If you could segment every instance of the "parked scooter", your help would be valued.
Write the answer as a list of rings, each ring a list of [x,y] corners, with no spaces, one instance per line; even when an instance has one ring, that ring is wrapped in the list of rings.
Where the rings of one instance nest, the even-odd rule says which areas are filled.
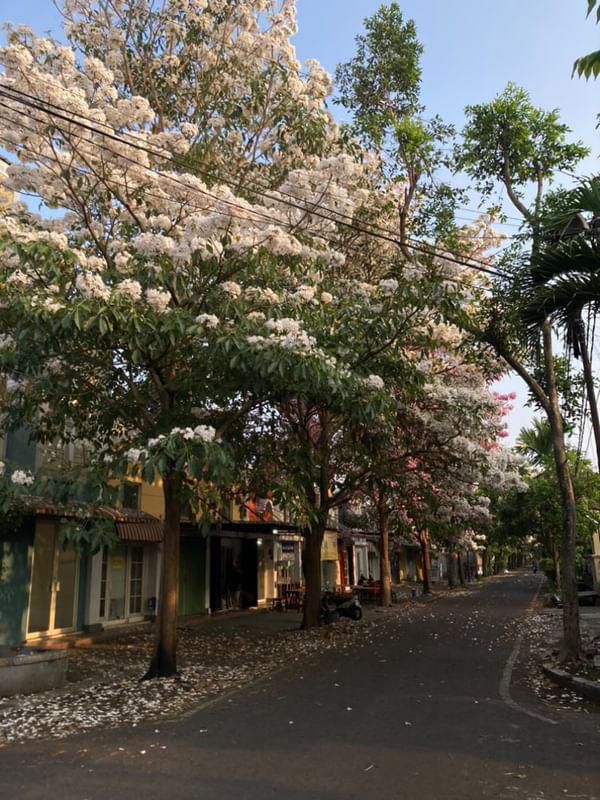
[[[321,624],[329,624],[336,621],[341,617],[346,617],[356,621],[360,620],[363,614],[362,607],[358,598],[355,594],[344,597],[340,597],[336,598],[332,592],[324,592],[321,599]]]

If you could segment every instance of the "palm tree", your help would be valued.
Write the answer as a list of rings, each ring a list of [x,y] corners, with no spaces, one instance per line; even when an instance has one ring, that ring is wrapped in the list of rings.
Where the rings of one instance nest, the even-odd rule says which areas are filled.
[[[532,465],[540,467],[547,466],[551,461],[553,457],[553,449],[551,428],[547,421],[536,418],[534,418],[532,428],[522,428],[517,439],[516,449],[530,461]]]
[[[593,178],[560,198],[560,209],[547,216],[543,222],[543,238],[545,243],[534,257],[530,277],[533,291],[531,300],[524,313],[526,320],[536,326],[544,318],[549,317],[563,328],[575,358],[581,358],[597,454],[597,462],[600,470],[600,420],[590,354],[594,342],[589,342],[582,314],[586,308],[595,314],[600,308],[600,239],[598,235],[600,219],[600,179]]]
[[[600,49],[579,58],[575,62],[573,66],[573,74],[577,73],[581,77],[588,79],[592,77],[596,78],[600,72]],[[596,23],[600,22],[600,4],[599,0],[587,0],[588,9],[587,13],[588,17],[595,8],[596,10]]]

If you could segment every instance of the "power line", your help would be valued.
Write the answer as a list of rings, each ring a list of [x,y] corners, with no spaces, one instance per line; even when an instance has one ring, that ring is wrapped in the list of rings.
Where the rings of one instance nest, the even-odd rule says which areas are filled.
[[[453,283],[471,289],[475,289],[486,292],[490,291],[490,287],[474,283],[469,283],[456,277],[442,276],[444,281]],[[314,231],[311,235],[333,245],[339,246],[341,242]],[[187,201],[178,201],[183,206],[193,210],[206,212],[206,207],[196,205]],[[343,248],[353,253],[363,253],[358,246],[353,246],[348,242],[343,242]],[[164,201],[166,197],[144,189],[144,195]],[[262,221],[272,222],[272,218],[255,211],[250,211]],[[127,184],[112,177],[110,183],[128,190]],[[44,202],[44,198],[38,194],[21,191],[21,195],[32,197]],[[0,142],[13,147],[14,142],[0,135]],[[34,153],[38,158],[47,160],[52,163],[50,158],[39,153]],[[245,221],[247,217],[243,218],[230,213],[232,219]],[[19,122],[24,129],[35,133],[35,130]],[[89,177],[89,173],[80,170],[80,174]],[[279,223],[293,228],[291,223],[283,223]],[[78,134],[73,134],[78,138],[83,138]],[[0,108],[4,105],[0,101]]]
[[[4,88],[27,97],[32,100],[45,103],[47,105],[89,121],[85,116],[78,113],[52,103],[46,100],[41,100],[34,95],[29,94],[21,90],[17,90],[12,87],[5,84]],[[512,215],[502,214],[505,219],[513,220],[520,225],[503,222],[497,223],[513,227],[519,227],[523,222],[523,218]],[[275,65],[283,72],[291,75],[293,71],[274,59],[267,59],[267,63]],[[469,207],[456,205],[456,208],[480,216],[483,214],[480,209],[473,209]],[[311,77],[311,73],[299,69],[296,74],[306,77]],[[441,151],[454,153],[454,147],[439,147]],[[99,121],[95,123],[105,127],[114,132],[113,128],[107,124]],[[435,120],[429,118],[420,118],[425,122],[431,122]],[[135,133],[127,132],[124,135],[135,137]],[[54,88],[50,81],[41,81]],[[575,177],[569,173],[559,170],[570,177]],[[287,92],[288,96],[291,97],[291,93]],[[461,218],[465,221],[471,221],[464,218]],[[328,71],[323,68],[326,73]]]
[[[322,214],[316,210],[324,208],[319,203],[312,204],[308,207],[298,205],[295,197],[275,189],[278,195],[273,195],[259,189],[254,189],[256,194],[293,207],[306,213],[307,212],[331,222],[344,225],[364,234],[376,236],[371,230],[360,228],[354,222],[350,225],[342,220]],[[490,269],[486,262],[475,258],[469,258],[472,264],[457,260],[456,258],[432,245],[422,243],[414,244],[416,240],[412,239],[403,244],[409,248],[427,255],[437,255],[445,259],[463,266],[478,269],[474,265],[475,263],[487,266],[480,270],[499,277],[507,277],[499,271]],[[101,136],[113,139],[134,149],[138,149],[154,156],[177,164],[176,160],[169,156],[142,145],[134,144],[120,138],[113,133],[105,133],[86,123],[81,123],[65,117],[60,112],[53,115],[70,123],[89,130]],[[369,223],[370,228],[376,231],[382,231],[384,235],[379,235],[378,238],[391,242],[399,246],[403,245],[389,229]],[[104,149],[120,157],[128,160],[140,167],[154,172],[177,182],[172,176],[166,176],[158,170],[144,165],[119,153],[115,153],[104,145]],[[38,105],[9,96],[3,95],[7,99],[17,102],[44,113],[51,114],[48,110]],[[239,190],[240,185],[223,180],[224,184]],[[353,220],[352,216],[339,212],[334,212],[337,216]],[[30,97],[30,95],[11,88],[10,91]],[[281,199],[281,197],[292,197],[295,202],[291,202]],[[73,135],[72,133],[56,126],[60,130],[67,135]],[[61,108],[45,101],[40,101],[55,108]],[[207,176],[206,172],[198,171],[200,175]],[[83,115],[75,114],[83,119],[87,119]],[[233,205],[230,201],[221,201]],[[94,145],[98,146],[98,142],[93,141]],[[105,123],[99,123],[108,127]],[[179,181],[189,189],[187,185]],[[201,192],[207,195],[211,193]],[[84,137],[80,138],[85,141]]]
[[[58,105],[46,100],[41,100],[36,96],[15,88],[11,86],[5,85],[4,88],[18,95],[25,96],[30,100],[38,103],[42,103],[59,111],[79,117],[87,122],[91,120],[83,115]],[[482,216],[484,212],[479,209],[474,209],[464,206],[456,206],[456,208],[476,215],[477,216]],[[107,128],[110,132],[114,133],[114,129],[107,123],[94,120],[94,124]],[[523,220],[515,216],[503,214],[506,219],[511,219],[522,224]],[[268,62],[274,64],[284,71],[289,73],[290,70],[274,60]],[[125,132],[120,135],[130,137],[136,140],[138,136],[133,132]],[[519,227],[518,225],[505,222],[497,222],[500,224],[512,227]],[[467,222],[473,222],[469,218],[455,216],[455,218]],[[275,190],[279,194],[296,199],[293,195]],[[303,73],[299,70],[299,74],[311,75],[309,73]],[[321,194],[328,195],[328,191]],[[50,81],[45,81],[50,86]],[[75,120],[69,119],[70,123]],[[381,228],[384,230],[391,231]]]
[[[322,213],[323,206],[317,203],[301,206],[296,203],[281,198],[291,196],[277,190],[275,195],[260,189],[252,189],[256,194],[276,202],[285,204],[306,213],[349,228],[357,232],[387,241],[401,247],[404,245],[413,250],[430,256],[435,255],[462,266],[475,269],[499,277],[509,277],[498,270],[490,269],[486,262],[479,259],[466,257],[470,263],[456,258],[440,250],[434,246],[425,243],[413,244],[418,240],[413,240],[403,243],[390,233],[389,229],[380,226],[369,224],[370,229],[359,226],[354,221],[350,223],[338,218],[354,219],[349,215],[338,212],[332,212],[338,216],[334,217]],[[21,95],[31,99],[32,96],[11,87],[8,94],[0,88],[0,95],[11,102],[15,102],[52,117],[57,117],[65,121],[69,124],[84,128],[102,137],[109,138],[127,146],[144,152],[155,157],[178,164],[172,157],[138,143],[134,144],[109,131],[100,131],[88,122],[82,122],[66,117],[61,112],[52,112],[40,105],[40,102],[58,109],[62,107],[43,101],[22,100]],[[104,143],[101,147],[109,152],[134,164],[140,168],[148,170],[181,184],[189,191],[190,187],[182,181],[151,167],[141,164],[136,160],[110,150]],[[235,207],[235,204],[196,188],[197,191],[218,201]],[[68,136],[75,135],[71,132],[63,130],[53,121],[57,130]],[[241,185],[228,181],[222,181],[227,186],[239,189]],[[206,177],[207,172],[198,171],[201,176]],[[238,205],[237,208],[247,213],[247,210]],[[14,109],[9,106],[4,106],[15,113]],[[95,146],[99,146],[97,142],[91,141]],[[75,115],[85,119],[80,113]],[[38,118],[34,118],[36,122],[41,122]],[[84,137],[79,136],[82,140],[87,141]],[[486,265],[484,267],[475,265]]]
[[[461,210],[475,214],[480,215],[487,213],[487,212],[463,206],[457,205],[456,208]],[[502,216],[509,220],[513,220],[519,223],[523,224],[523,219],[519,218],[515,216],[509,215],[502,213]],[[511,227],[520,227],[516,225],[511,225]],[[508,224],[506,223],[498,223],[501,224]]]

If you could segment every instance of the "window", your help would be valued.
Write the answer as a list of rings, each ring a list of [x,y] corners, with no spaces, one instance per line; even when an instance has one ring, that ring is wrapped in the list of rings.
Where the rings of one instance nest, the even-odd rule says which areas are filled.
[[[123,495],[122,504],[124,509],[129,509],[138,510],[139,506],[140,484],[130,482],[126,482],[123,486]]]
[[[110,549],[105,546],[102,552],[102,560],[100,578],[99,618],[108,621],[124,620],[131,615],[141,615],[143,611],[144,545],[131,545],[119,544]]]
[[[143,546],[132,546],[130,553],[130,586],[129,609],[129,614],[140,614],[142,611],[142,594],[143,572]]]
[[[6,438],[6,449],[5,456],[6,460],[12,462],[20,467],[31,471],[35,471],[36,457],[36,442],[29,440],[29,431],[25,428],[18,428],[20,429],[8,432]]]

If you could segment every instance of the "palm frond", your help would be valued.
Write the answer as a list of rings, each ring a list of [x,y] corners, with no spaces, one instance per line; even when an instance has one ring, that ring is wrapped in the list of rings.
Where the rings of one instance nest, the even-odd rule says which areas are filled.
[[[528,459],[533,465],[540,466],[548,462],[553,456],[552,436],[550,427],[547,421],[534,418],[532,427],[521,429],[516,444],[516,449]]]
[[[572,75],[576,74],[580,77],[584,77],[587,81],[591,77],[596,78],[600,72],[600,50],[588,54],[577,59],[573,65]]]
[[[596,21],[600,23],[600,0],[587,0],[588,8],[587,12],[587,16],[589,16],[593,10],[597,7],[596,14]]]
[[[541,285],[545,285],[565,275],[576,274],[591,277],[600,273],[600,245],[593,239],[582,235],[571,240],[552,247],[548,247],[538,253],[532,260],[532,265],[528,275],[531,287],[534,290]]]

